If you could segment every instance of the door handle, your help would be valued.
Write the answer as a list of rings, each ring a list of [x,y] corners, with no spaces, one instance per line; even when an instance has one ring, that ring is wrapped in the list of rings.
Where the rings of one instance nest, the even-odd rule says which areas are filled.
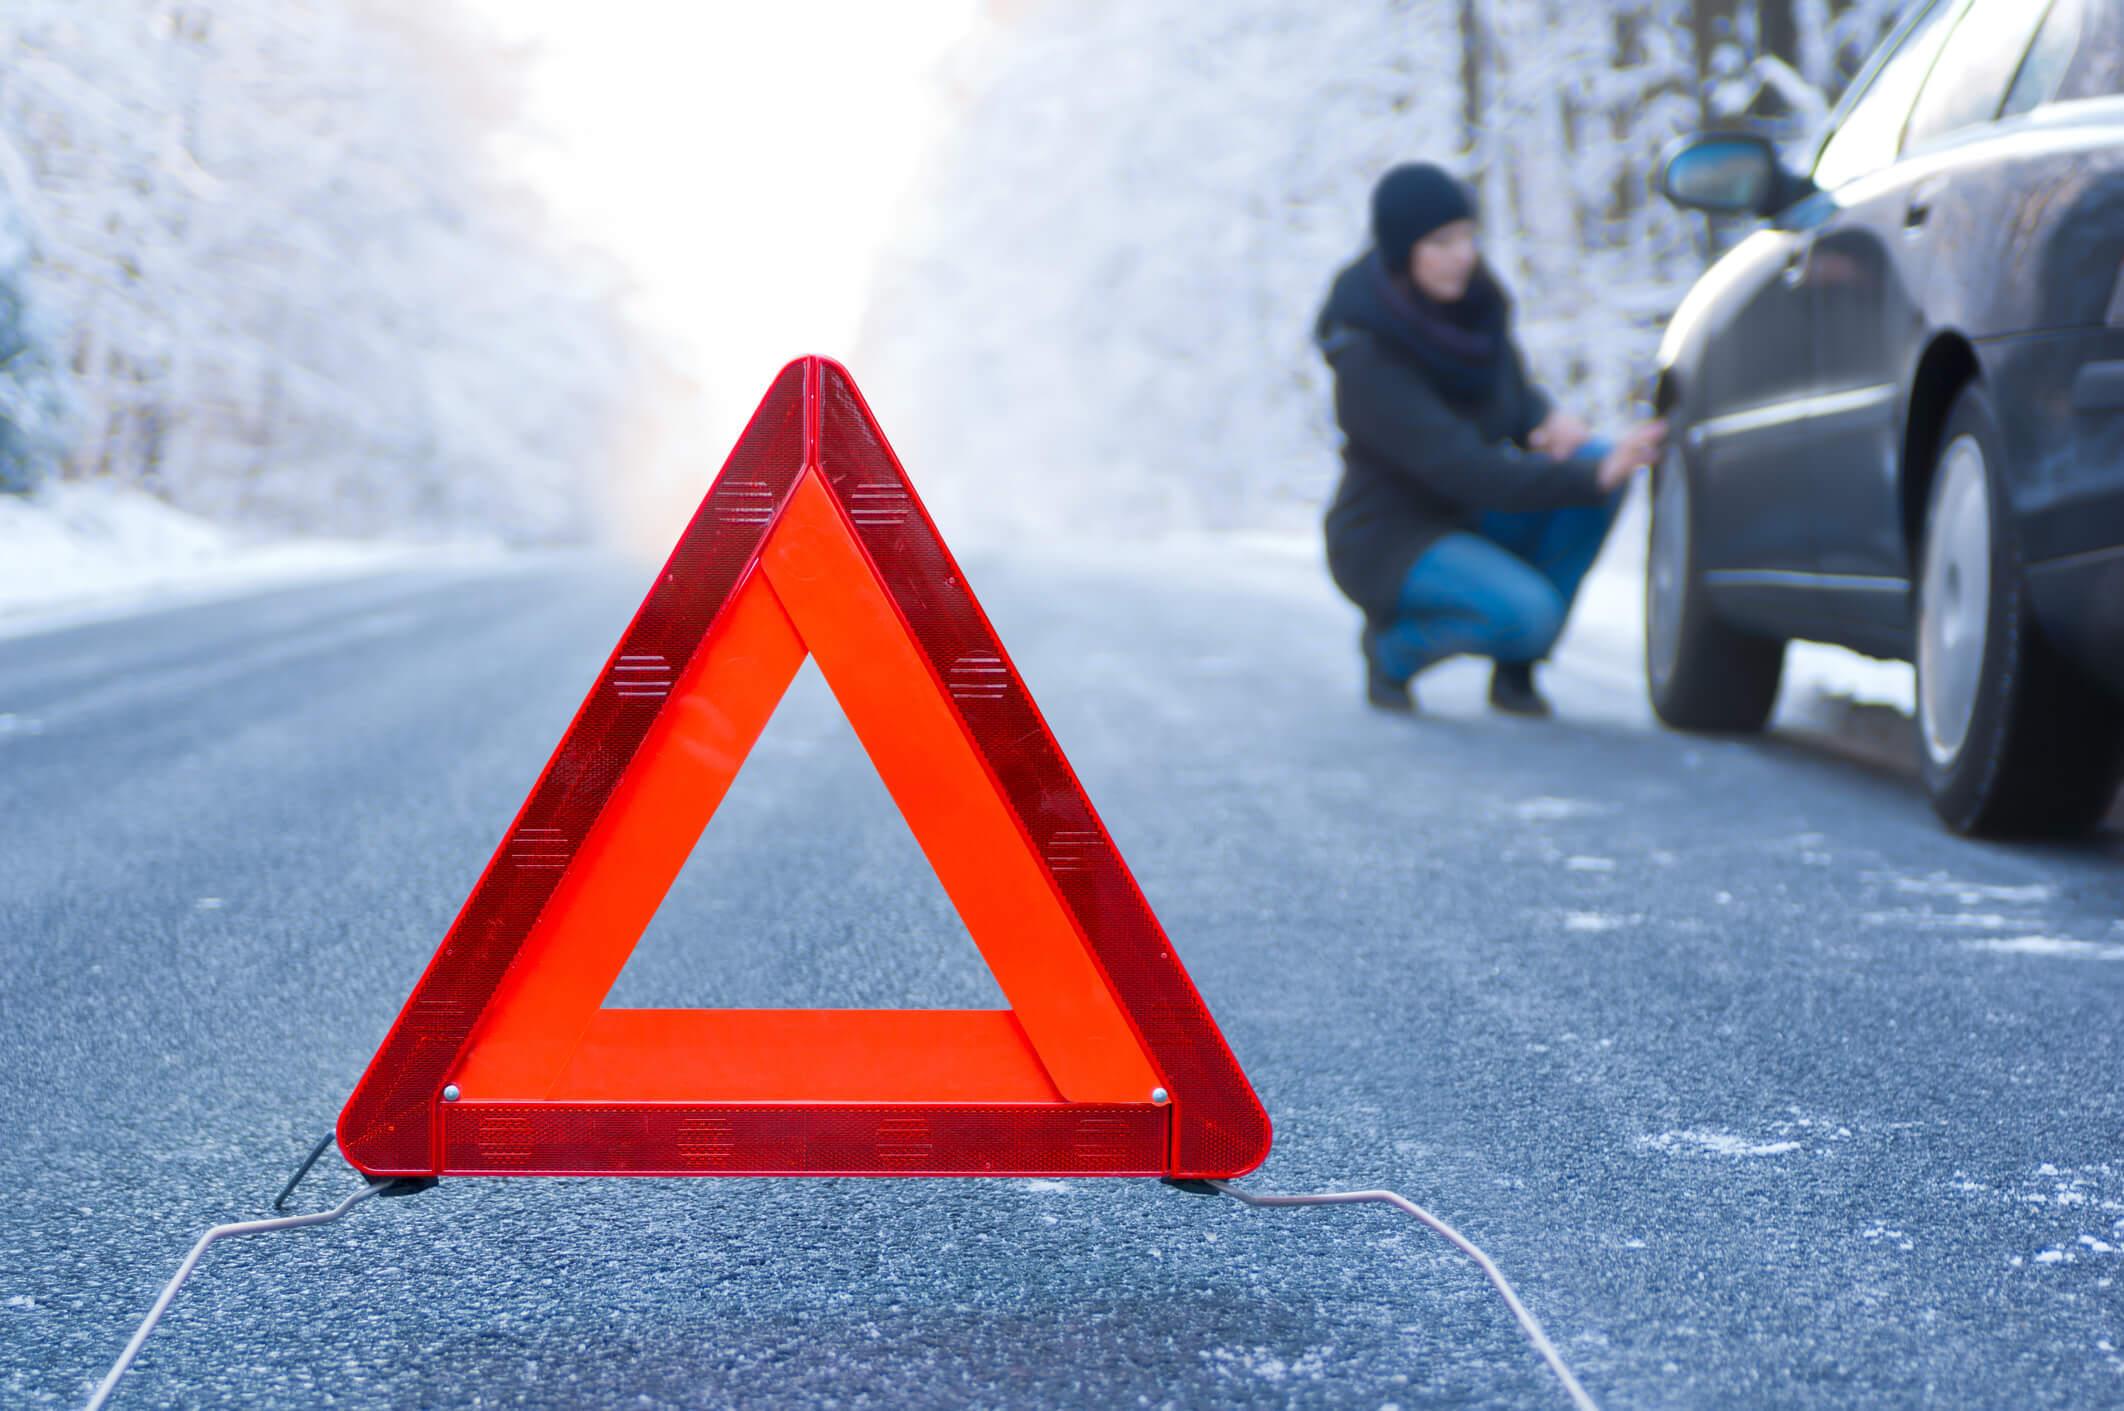
[[[1789,288],[1798,288],[1806,284],[1814,239],[1810,236],[1798,243],[1788,255],[1782,274],[1783,281]]]
[[[1906,232],[1915,232],[1923,229],[1929,222],[1936,198],[1943,184],[1938,180],[1931,180],[1923,183],[1913,191],[1906,209],[1903,224]]]

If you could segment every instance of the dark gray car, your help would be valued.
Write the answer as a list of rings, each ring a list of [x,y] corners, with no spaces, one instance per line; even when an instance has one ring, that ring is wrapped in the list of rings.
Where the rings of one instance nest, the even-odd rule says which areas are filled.
[[[1692,138],[1670,155],[1664,188],[1678,204],[1769,219],[1702,277],[1674,318],[1661,350],[1658,405],[1676,430],[1656,477],[1647,605],[1647,667],[1654,707],[1681,729],[1760,730],[1773,707],[1787,639],[1821,640],[1916,663],[1919,744],[1926,784],[1940,816],[1957,831],[1998,834],[2083,832],[2108,810],[2124,755],[2124,180],[2124,0],[1920,0],[1849,91],[1807,176],[1785,171],[1768,142],[1739,133]]]

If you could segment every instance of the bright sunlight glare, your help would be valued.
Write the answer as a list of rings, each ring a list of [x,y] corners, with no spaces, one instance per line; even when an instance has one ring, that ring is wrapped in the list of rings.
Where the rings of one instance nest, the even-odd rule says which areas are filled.
[[[978,0],[805,0],[801,3],[670,4],[668,0],[470,0],[506,37],[529,47],[529,132],[510,160],[552,204],[570,235],[614,254],[633,277],[640,321],[669,338],[704,392],[703,435],[727,447],[778,366],[809,351],[844,356],[857,335],[873,266],[945,115],[938,70],[950,46],[970,30]]]

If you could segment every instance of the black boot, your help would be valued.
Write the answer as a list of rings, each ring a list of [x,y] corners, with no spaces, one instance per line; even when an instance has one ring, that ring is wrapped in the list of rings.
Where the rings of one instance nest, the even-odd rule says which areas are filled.
[[[1494,668],[1489,697],[1492,707],[1502,712],[1529,717],[1546,718],[1553,714],[1551,705],[1536,687],[1533,677],[1533,663],[1513,663],[1497,662]]]
[[[1366,678],[1365,692],[1368,703],[1374,708],[1395,713],[1413,713],[1416,707],[1409,683],[1390,676],[1378,665],[1374,649],[1374,634],[1368,626],[1361,635],[1361,651],[1365,662]]]

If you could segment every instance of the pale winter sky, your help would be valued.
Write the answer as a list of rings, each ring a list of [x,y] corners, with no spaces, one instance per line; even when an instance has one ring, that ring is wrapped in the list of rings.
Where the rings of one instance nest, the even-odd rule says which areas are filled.
[[[537,44],[532,81],[533,120],[543,133],[515,156],[577,234],[620,255],[643,285],[646,320],[675,336],[711,398],[708,429],[728,442],[781,363],[807,352],[846,356],[861,318],[872,262],[944,116],[936,71],[946,52],[972,25],[978,0],[708,0],[704,3],[643,0],[468,0],[505,34]]]

